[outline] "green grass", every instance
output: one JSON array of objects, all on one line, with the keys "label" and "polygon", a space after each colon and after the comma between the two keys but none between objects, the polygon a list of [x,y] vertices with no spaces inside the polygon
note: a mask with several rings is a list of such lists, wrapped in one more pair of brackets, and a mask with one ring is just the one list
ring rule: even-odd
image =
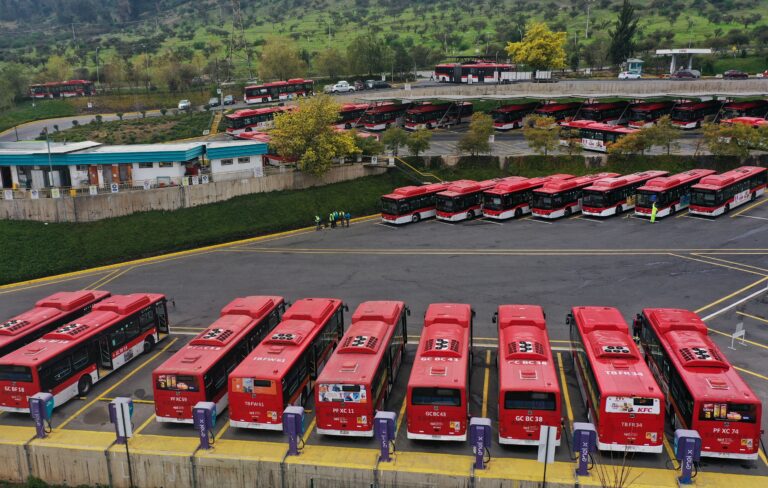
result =
[{"label": "green grass", "polygon": [[76,109],[72,104],[65,100],[43,100],[34,102],[34,107],[32,101],[26,101],[9,110],[0,113],[0,132],[23,123],[31,121],[51,118],[72,116],[76,114]]}]

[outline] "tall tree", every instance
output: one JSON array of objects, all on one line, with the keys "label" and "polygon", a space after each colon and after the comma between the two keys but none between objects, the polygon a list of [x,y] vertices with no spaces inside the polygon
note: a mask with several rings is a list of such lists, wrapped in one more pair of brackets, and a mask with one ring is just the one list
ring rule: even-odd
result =
[{"label": "tall tree", "polygon": [[406,144],[412,156],[418,157],[423,152],[429,149],[431,142],[432,132],[426,129],[420,129],[408,135]]},{"label": "tall tree", "polygon": [[345,73],[347,68],[346,61],[341,52],[335,47],[331,47],[319,52],[315,58],[314,64],[316,72],[333,79]]},{"label": "tall tree", "polygon": [[380,73],[388,70],[390,66],[391,53],[382,39],[371,31],[356,37],[348,46],[347,51],[347,55],[349,66],[354,73],[359,74],[367,74]]},{"label": "tall tree", "polygon": [[521,42],[508,42],[506,49],[507,53],[518,63],[524,64],[535,70],[558,69],[566,67],[566,58],[565,45],[567,36],[566,32],[552,32],[545,22],[533,22],[527,25],[525,34]]},{"label": "tall tree", "polygon": [[620,11],[614,24],[614,28],[609,31],[611,42],[609,53],[610,58],[613,63],[618,65],[624,61],[634,53],[634,38],[638,29],[638,17],[635,13],[635,9],[631,4],[629,0],[624,0]]},{"label": "tall tree", "polygon": [[67,80],[71,77],[72,70],[71,66],[64,57],[58,55],[54,55],[49,57],[45,65],[45,75],[47,81],[62,81]]},{"label": "tall tree", "polygon": [[263,47],[260,57],[259,75],[263,80],[285,80],[291,78],[306,76],[307,67],[306,63],[301,58],[299,50],[294,42],[286,38],[275,37],[267,39]]},{"label": "tall tree", "polygon": [[399,148],[406,145],[408,140],[408,134],[402,129],[398,127],[391,127],[385,131],[382,136],[382,142],[386,148],[390,150],[394,156],[397,156]]},{"label": "tall tree", "polygon": [[534,115],[526,118],[523,129],[523,134],[528,145],[536,152],[540,154],[546,155],[551,151],[557,148],[559,144],[561,127],[556,122],[554,118],[545,116]]},{"label": "tall tree", "polygon": [[727,125],[716,124],[712,123],[703,125],[704,140],[711,153],[720,156],[731,156],[743,161],[749,156],[751,149],[756,149],[762,145],[761,136],[765,136],[765,131],[758,131],[749,125],[736,123]]},{"label": "tall tree", "polygon": [[467,152],[474,156],[483,153],[489,153],[491,150],[489,139],[494,132],[494,124],[491,116],[482,112],[475,112],[472,116],[468,132],[459,140],[457,147],[462,152]]}]

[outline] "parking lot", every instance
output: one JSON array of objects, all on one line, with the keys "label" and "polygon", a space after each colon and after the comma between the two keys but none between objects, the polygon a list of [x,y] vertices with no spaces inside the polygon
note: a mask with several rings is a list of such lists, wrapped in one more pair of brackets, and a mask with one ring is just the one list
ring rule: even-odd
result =
[{"label": "parking lot", "polygon": [[[349,228],[301,231],[76,274],[0,288],[0,311],[7,317],[28,309],[34,301],[56,291],[95,287],[116,293],[160,292],[172,299],[169,311],[173,335],[146,357],[141,357],[95,386],[88,397],[74,400],[54,411],[54,429],[111,431],[106,402],[117,396],[131,396],[135,401],[134,423],[138,434],[194,437],[192,426],[161,424],[155,421],[150,372],[217,317],[220,309],[235,297],[261,294],[282,295],[291,301],[305,297],[343,298],[352,312],[362,301],[388,299],[404,300],[410,308],[408,355],[386,409],[398,412],[397,451],[471,455],[470,444],[408,441],[403,424],[405,388],[427,305],[437,302],[471,303],[475,311],[471,415],[497,419],[496,330],[490,319],[498,305],[519,303],[543,305],[560,377],[567,394],[563,395],[564,424],[587,420],[571,365],[565,315],[576,305],[602,305],[618,307],[628,322],[644,307],[674,307],[692,309],[705,318],[717,343],[764,403],[768,400],[768,375],[764,366],[768,353],[768,293],[764,292],[768,283],[768,200],[764,199],[714,220],[683,215],[669,217],[654,224],[631,216],[598,220],[577,216],[552,222],[527,218],[499,223],[480,219],[454,225],[433,220],[396,228],[382,223],[377,218],[361,219]],[[768,463],[763,453],[757,462],[705,460],[702,471],[768,476]],[[308,405],[306,445],[377,448],[375,440],[327,438],[314,433],[313,404]],[[282,434],[229,428],[226,411],[217,417],[216,438],[283,442]],[[629,462],[633,466],[663,468],[673,465],[670,443],[659,455],[636,454]],[[491,456],[536,459],[536,449],[498,446],[495,432]],[[32,425],[27,415],[0,414],[0,425]],[[731,335],[740,321],[746,330],[746,341],[732,345]],[[557,451],[558,461],[571,461],[567,441]]]}]

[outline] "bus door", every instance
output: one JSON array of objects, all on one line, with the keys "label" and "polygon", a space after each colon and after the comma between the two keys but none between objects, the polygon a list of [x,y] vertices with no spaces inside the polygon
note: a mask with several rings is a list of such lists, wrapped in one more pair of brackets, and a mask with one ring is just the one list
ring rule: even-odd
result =
[{"label": "bus door", "polygon": [[454,83],[461,83],[462,79],[462,67],[460,64],[456,64],[458,65],[454,66],[454,71],[452,79],[450,81]]},{"label": "bus door", "polygon": [[154,306],[156,307],[157,323],[158,337],[160,338],[164,337],[169,334],[169,325],[167,315],[167,305],[164,300],[159,302]]},{"label": "bus door", "polygon": [[[105,334],[100,337],[98,341],[99,355],[99,370],[109,370],[113,369],[112,357],[109,345],[109,336]],[[99,376],[104,376],[100,371]]]}]

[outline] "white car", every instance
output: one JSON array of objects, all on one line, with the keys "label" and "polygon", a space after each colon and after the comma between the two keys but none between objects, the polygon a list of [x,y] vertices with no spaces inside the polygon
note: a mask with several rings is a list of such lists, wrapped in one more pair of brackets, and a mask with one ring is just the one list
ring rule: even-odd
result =
[{"label": "white car", "polygon": [[641,78],[641,74],[636,72],[624,71],[623,71],[618,74],[618,79],[623,80],[630,80],[639,79]]},{"label": "white car", "polygon": [[185,100],[181,100],[178,104],[178,109],[181,110],[187,110],[191,109],[191,103],[189,100],[183,99]]},{"label": "white car", "polygon": [[355,90],[354,86],[349,84],[347,81],[339,81],[331,87],[331,93],[341,93],[354,92]]}]

